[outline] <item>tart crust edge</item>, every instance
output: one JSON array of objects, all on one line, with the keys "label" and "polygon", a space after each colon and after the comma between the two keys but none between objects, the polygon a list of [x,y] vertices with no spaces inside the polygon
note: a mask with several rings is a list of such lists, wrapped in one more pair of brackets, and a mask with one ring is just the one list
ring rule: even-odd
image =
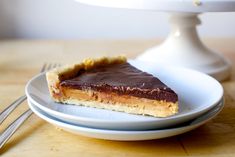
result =
[{"label": "tart crust edge", "polygon": [[55,68],[51,70],[46,73],[46,78],[50,94],[53,99],[58,101],[58,97],[55,97],[55,95],[61,94],[60,86],[60,82],[64,80],[69,79],[75,76],[82,70],[87,70],[100,66],[104,65],[117,64],[124,63],[127,61],[126,57],[122,56],[119,56],[115,57],[105,57],[94,59],[89,58],[82,61],[83,62],[67,65],[61,67]]}]

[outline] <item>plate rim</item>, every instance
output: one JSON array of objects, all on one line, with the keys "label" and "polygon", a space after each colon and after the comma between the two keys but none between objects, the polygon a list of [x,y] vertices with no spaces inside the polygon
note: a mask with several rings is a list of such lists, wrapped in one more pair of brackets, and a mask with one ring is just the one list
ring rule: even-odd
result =
[{"label": "plate rim", "polygon": [[[218,105],[211,110],[204,114],[191,121],[190,123],[179,127],[173,127],[165,129],[146,130],[120,130],[104,129],[94,128],[81,126],[64,122],[60,120],[55,119],[46,113],[42,113],[40,112],[44,112],[43,110],[39,111],[37,111],[41,109],[37,107],[37,106],[32,103],[34,102],[28,102],[28,104],[30,108],[37,116],[51,124],[55,124],[50,122],[51,121],[55,122],[57,124],[59,124],[67,126],[70,128],[80,129],[85,130],[89,130],[89,132],[93,132],[96,131],[100,132],[118,133],[128,133],[126,134],[135,133],[155,133],[165,131],[171,131],[179,129],[185,129],[189,127],[197,126],[197,127],[202,125],[209,121],[210,120],[215,117],[223,110],[224,106],[224,100],[222,100]],[[203,119],[204,120],[199,120],[199,122],[193,123],[196,121],[201,117],[203,117]],[[208,116],[211,112],[215,112],[213,113],[208,118]],[[41,117],[41,113],[42,114],[44,118]],[[50,121],[47,121],[49,119]],[[36,109],[36,113],[35,111]],[[203,116],[206,116],[204,117]],[[44,119],[45,118],[47,119]]]}]

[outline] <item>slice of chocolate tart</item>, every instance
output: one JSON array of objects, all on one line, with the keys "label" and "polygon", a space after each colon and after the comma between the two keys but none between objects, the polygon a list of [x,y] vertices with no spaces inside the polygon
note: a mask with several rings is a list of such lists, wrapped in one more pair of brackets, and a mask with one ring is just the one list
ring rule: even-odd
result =
[{"label": "slice of chocolate tart", "polygon": [[84,106],[124,112],[132,114],[136,114],[147,115],[157,117],[165,117],[173,115],[178,112],[178,97],[175,92],[157,78],[152,75],[138,69],[128,63],[125,57],[108,58],[95,59],[87,59],[80,63],[54,69],[46,73],[48,85],[51,97],[57,102],[68,104],[80,105]]}]

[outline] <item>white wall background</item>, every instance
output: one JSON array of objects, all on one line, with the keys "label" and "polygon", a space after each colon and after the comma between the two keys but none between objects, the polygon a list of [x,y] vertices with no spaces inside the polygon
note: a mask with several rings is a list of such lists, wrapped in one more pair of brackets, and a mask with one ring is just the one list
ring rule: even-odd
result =
[{"label": "white wall background", "polygon": [[[105,39],[109,39],[148,38],[163,38],[169,33],[168,17],[167,13],[152,12],[132,10],[104,8],[84,5],[78,3],[73,0],[0,0],[0,38],[31,38],[62,39],[95,39],[100,38]],[[235,37],[235,13],[209,13],[200,15],[203,25],[198,27],[200,35],[204,37]]]}]

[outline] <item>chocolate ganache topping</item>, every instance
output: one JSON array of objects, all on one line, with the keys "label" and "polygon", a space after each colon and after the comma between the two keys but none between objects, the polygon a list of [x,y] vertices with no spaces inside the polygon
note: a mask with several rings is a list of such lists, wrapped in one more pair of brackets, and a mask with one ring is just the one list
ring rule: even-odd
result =
[{"label": "chocolate ganache topping", "polygon": [[158,79],[152,75],[142,71],[134,67],[128,63],[121,63],[123,64],[118,64],[106,65],[102,66],[86,71],[84,70],[79,72],[76,77],[71,79],[65,80],[60,83],[61,86],[77,89],[86,90],[93,90],[101,92],[112,92],[116,93],[120,95],[128,95],[138,97],[151,99],[156,100],[164,100],[168,102],[177,102],[178,98],[177,94]]}]

